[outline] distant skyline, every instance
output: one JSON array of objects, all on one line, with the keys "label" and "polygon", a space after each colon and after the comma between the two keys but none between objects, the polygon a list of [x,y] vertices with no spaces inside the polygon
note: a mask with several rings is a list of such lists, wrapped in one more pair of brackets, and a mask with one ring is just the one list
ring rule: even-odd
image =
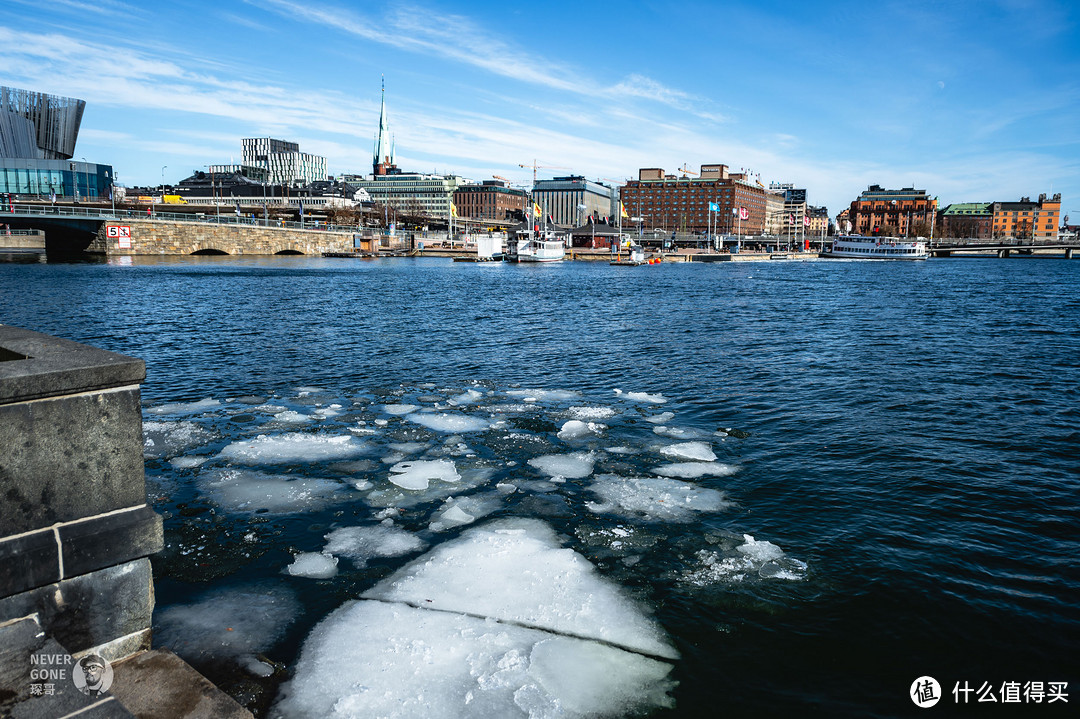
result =
[{"label": "distant skyline", "polygon": [[833,217],[870,185],[924,188],[943,205],[1063,193],[1062,212],[1080,220],[1080,9],[1075,3],[1026,1],[853,3],[611,2],[479,6],[445,2],[367,4],[289,0],[214,3],[182,0],[150,6],[113,0],[8,0],[0,25],[0,84],[87,100],[75,157],[114,166],[121,185],[173,183],[208,165],[240,161],[242,137],[270,136],[297,142],[302,151],[327,156],[330,174],[369,173],[383,77],[397,163],[404,170],[451,172],[479,181],[497,175],[531,185],[534,158],[541,178],[574,173],[611,184],[636,178],[639,167],[677,168],[718,162],[759,174],[763,183],[792,182]]}]

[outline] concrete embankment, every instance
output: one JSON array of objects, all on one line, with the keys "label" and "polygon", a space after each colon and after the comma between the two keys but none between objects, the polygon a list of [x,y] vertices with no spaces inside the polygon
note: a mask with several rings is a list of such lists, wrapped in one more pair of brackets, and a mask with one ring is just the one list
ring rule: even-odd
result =
[{"label": "concrete embankment", "polygon": [[319,255],[325,252],[350,252],[353,245],[353,234],[345,232],[331,232],[323,230],[264,227],[240,224],[218,224],[211,222],[188,222],[149,219],[141,220],[125,219],[103,223],[94,242],[87,248],[87,252],[111,255],[186,255],[197,254],[260,255],[288,254]]}]

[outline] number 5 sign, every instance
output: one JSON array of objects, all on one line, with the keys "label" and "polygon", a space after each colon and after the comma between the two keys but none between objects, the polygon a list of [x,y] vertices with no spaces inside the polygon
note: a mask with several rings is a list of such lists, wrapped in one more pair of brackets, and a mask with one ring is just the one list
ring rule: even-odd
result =
[{"label": "number 5 sign", "polygon": [[131,235],[130,226],[106,226],[106,232],[107,238],[117,239],[117,245],[119,249],[131,249]]}]

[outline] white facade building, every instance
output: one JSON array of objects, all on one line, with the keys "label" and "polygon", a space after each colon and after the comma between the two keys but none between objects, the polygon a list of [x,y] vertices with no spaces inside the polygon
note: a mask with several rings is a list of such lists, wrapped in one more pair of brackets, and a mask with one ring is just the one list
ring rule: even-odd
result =
[{"label": "white facade building", "polygon": [[322,181],[327,178],[327,161],[325,157],[300,152],[298,143],[270,138],[244,138],[242,142],[242,164],[267,169],[270,184],[295,184],[304,185],[311,182]]},{"label": "white facade building", "polygon": [[401,213],[426,216],[436,218],[445,218],[449,216],[454,191],[460,186],[472,183],[456,175],[445,175],[397,172],[393,174],[367,176],[343,175],[342,179],[349,184],[366,191],[374,203],[385,204]]}]

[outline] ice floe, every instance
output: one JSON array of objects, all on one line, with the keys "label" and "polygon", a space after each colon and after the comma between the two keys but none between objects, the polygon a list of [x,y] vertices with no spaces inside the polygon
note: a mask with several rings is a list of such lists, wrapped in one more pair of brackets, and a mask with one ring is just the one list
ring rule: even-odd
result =
[{"label": "ice floe", "polygon": [[807,563],[786,555],[780,547],[768,541],[759,541],[747,533],[743,537],[744,543],[734,547],[733,551],[700,550],[696,554],[698,567],[684,571],[679,578],[683,583],[699,586],[705,586],[726,582],[741,582],[751,578],[799,581],[806,577]]},{"label": "ice floe", "polygon": [[662,455],[675,458],[711,462],[717,459],[709,444],[702,442],[687,442],[663,447],[659,451]]},{"label": "ice floe", "polygon": [[257,584],[207,592],[193,603],[172,606],[156,611],[154,615],[154,643],[168,648],[190,662],[200,662],[228,657],[236,657],[267,651],[277,642],[299,614],[301,607],[292,592],[280,586],[268,584]]},{"label": "ice floe", "polygon": [[213,433],[195,422],[185,421],[143,421],[144,456],[148,458],[161,458],[181,454],[187,450],[203,445],[214,437]]},{"label": "ice floe", "polygon": [[169,463],[174,469],[190,469],[198,467],[205,463],[211,458],[207,456],[197,455],[186,455],[184,456],[175,458],[170,460]]},{"label": "ice floe", "polygon": [[672,412],[668,411],[657,415],[646,417],[645,420],[651,423],[658,424],[663,424],[670,421],[676,415]]},{"label": "ice floe", "polygon": [[575,453],[571,454],[555,454],[539,456],[528,460],[528,464],[550,477],[566,479],[575,479],[587,477],[592,473],[596,458],[590,453]]},{"label": "ice floe", "polygon": [[576,399],[580,397],[580,393],[575,391],[567,390],[522,389],[518,390],[510,390],[505,393],[509,396],[520,398],[527,402],[553,402],[568,401]]},{"label": "ice floe", "polygon": [[557,434],[558,437],[565,440],[571,440],[594,436],[601,434],[608,426],[598,423],[580,421],[582,420],[567,420]]},{"label": "ice floe", "polygon": [[432,480],[455,483],[461,479],[461,475],[457,471],[453,461],[441,460],[422,460],[403,462],[399,462],[390,468],[389,482],[405,489],[414,490],[426,490]]},{"label": "ice floe", "polygon": [[299,433],[287,433],[278,435],[260,435],[254,439],[234,441],[221,450],[219,457],[241,464],[283,464],[303,462],[316,462],[351,458],[369,451],[368,445],[352,436]]},{"label": "ice floe", "polygon": [[314,478],[300,478],[290,475],[272,475],[250,470],[224,469],[199,476],[199,485],[209,498],[226,511],[241,513],[266,511],[270,513],[283,514],[318,510],[333,502],[343,499],[345,487],[337,481]]},{"label": "ice floe", "polygon": [[634,401],[658,404],[666,403],[668,400],[659,393],[652,394],[643,392],[624,392],[620,389],[614,389],[615,395]]},{"label": "ice floe", "polygon": [[294,410],[287,410],[273,414],[273,420],[280,423],[287,424],[301,424],[313,421],[312,417]]},{"label": "ice floe", "polygon": [[654,427],[653,432],[658,435],[665,436],[677,439],[689,440],[706,438],[712,436],[710,433],[694,428],[684,428],[661,425]]},{"label": "ice floe", "polygon": [[357,568],[364,568],[369,560],[381,557],[394,557],[406,555],[423,549],[427,546],[426,542],[415,535],[394,525],[392,521],[388,519],[378,525],[350,527],[345,527],[333,530],[324,537],[327,541],[322,552],[350,559]]},{"label": "ice floe", "polygon": [[366,495],[365,500],[373,507],[392,507],[407,508],[459,494],[488,483],[494,474],[494,469],[489,467],[463,467],[456,469],[462,479],[456,482],[437,481],[429,484],[428,488],[423,490],[409,490],[393,485],[379,487]]},{"label": "ice floe", "polygon": [[738,471],[738,466],[725,463],[713,462],[684,462],[665,465],[653,469],[653,473],[667,477],[677,477],[687,479],[693,479],[705,476],[730,476]]},{"label": "ice floe", "polygon": [[600,475],[589,488],[600,498],[600,502],[587,502],[586,507],[594,513],[609,513],[623,516],[666,521],[687,522],[693,520],[696,513],[720,511],[732,505],[722,492],[671,479],[645,478],[627,478],[614,475]]},{"label": "ice floe", "polygon": [[483,393],[476,390],[469,389],[462,393],[451,398],[447,401],[449,405],[455,406],[459,405],[475,403],[484,397]]},{"label": "ice floe", "polygon": [[420,409],[419,405],[407,404],[388,404],[383,406],[383,410],[385,413],[397,416],[402,416],[410,414]]},{"label": "ice floe", "polygon": [[440,508],[435,512],[429,525],[429,529],[434,532],[439,532],[448,529],[473,523],[477,519],[486,516],[499,509],[503,505],[502,494],[498,493],[487,493],[485,494],[448,498]]},{"label": "ice floe", "polygon": [[573,417],[580,420],[606,419],[615,415],[616,411],[614,408],[602,406],[572,406],[568,408],[568,413]]},{"label": "ice floe", "polygon": [[221,407],[221,401],[210,398],[188,403],[171,403],[149,408],[145,411],[149,414],[159,415],[174,414],[190,414],[210,411]]},{"label": "ice floe", "polygon": [[475,432],[487,430],[490,426],[490,422],[485,419],[462,414],[423,412],[416,412],[405,416],[405,419],[412,422],[436,431],[457,433],[466,432]]},{"label": "ice floe", "polygon": [[313,552],[296,554],[293,562],[284,569],[286,573],[293,576],[321,579],[326,579],[335,576],[337,572],[338,559],[325,553]]}]

